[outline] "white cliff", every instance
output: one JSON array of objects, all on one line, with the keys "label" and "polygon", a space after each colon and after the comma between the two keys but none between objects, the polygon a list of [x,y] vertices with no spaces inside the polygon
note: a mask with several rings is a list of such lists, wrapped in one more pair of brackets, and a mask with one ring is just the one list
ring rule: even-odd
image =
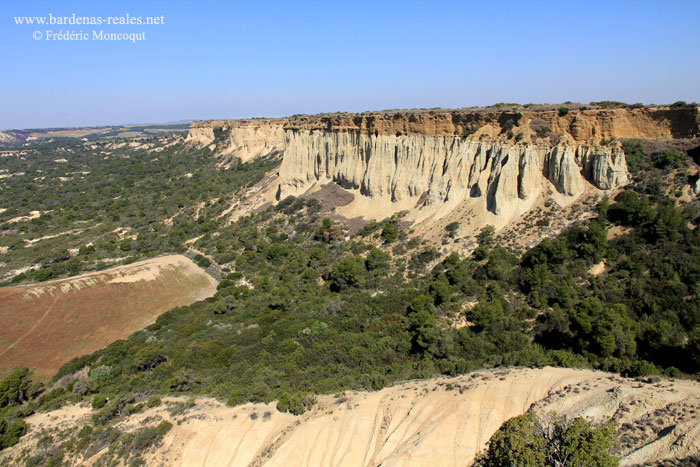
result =
[{"label": "white cliff", "polygon": [[461,221],[460,236],[469,236],[488,223],[499,229],[512,225],[532,210],[556,206],[566,208],[581,199],[592,199],[626,185],[630,178],[620,141],[630,137],[662,142],[678,138],[694,138],[700,135],[700,109],[693,107],[674,108],[664,107],[605,109],[578,109],[563,113],[553,109],[520,108],[507,110],[480,109],[326,114],[309,116],[299,115],[285,119],[194,122],[186,139],[200,145],[208,145],[216,154],[237,157],[243,161],[273,153],[284,153],[281,167],[267,178],[267,183],[274,179],[275,192],[265,191],[265,200],[310,194],[329,183],[336,183],[355,195],[353,201],[336,209],[335,213],[349,218],[382,219],[400,211],[407,211],[404,220],[421,225],[415,232],[439,240],[447,222]]},{"label": "white cliff", "polygon": [[357,190],[359,194],[388,206],[393,203],[398,211],[412,205],[424,213],[414,216],[419,220],[435,213],[447,213],[458,204],[469,202],[480,204],[484,210],[496,216],[522,210],[530,206],[532,200],[552,189],[564,203],[573,201],[589,187],[605,190],[625,185],[629,180],[624,155],[620,150],[605,147],[575,146],[522,145],[505,142],[479,142],[453,136],[393,135],[378,135],[355,132],[302,131],[286,130],[285,135],[285,154],[280,171],[279,198],[303,194],[315,185],[334,181],[346,189]]},{"label": "white cliff", "polygon": [[220,156],[234,156],[242,162],[246,162],[257,157],[269,155],[276,152],[281,152],[284,147],[284,132],[281,120],[261,120],[216,121],[212,122],[196,122],[192,124],[185,141],[201,146],[207,146],[212,145],[212,149]]}]

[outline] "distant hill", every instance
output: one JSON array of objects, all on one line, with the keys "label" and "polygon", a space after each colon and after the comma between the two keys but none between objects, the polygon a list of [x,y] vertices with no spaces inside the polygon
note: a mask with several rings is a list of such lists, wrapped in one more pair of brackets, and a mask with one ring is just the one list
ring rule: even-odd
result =
[{"label": "distant hill", "polygon": [[0,146],[10,146],[64,139],[86,139],[90,141],[95,141],[105,139],[134,138],[141,138],[176,133],[186,133],[191,122],[178,122],[176,123],[107,126],[98,127],[48,128],[0,131]]}]

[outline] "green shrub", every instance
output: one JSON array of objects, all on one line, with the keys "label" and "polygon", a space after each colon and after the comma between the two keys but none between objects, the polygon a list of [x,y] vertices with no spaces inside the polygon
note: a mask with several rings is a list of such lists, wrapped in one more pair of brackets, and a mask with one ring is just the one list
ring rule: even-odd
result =
[{"label": "green shrub", "polygon": [[644,151],[642,141],[637,139],[630,139],[622,142],[622,148],[624,152],[628,168],[633,174],[638,172],[645,164],[647,157],[646,153]]},{"label": "green shrub", "polygon": [[13,421],[8,421],[4,419],[0,419],[0,450],[17,444],[21,436],[27,432],[27,425],[21,418]]},{"label": "green shrub", "polygon": [[532,412],[507,420],[490,439],[486,453],[477,458],[476,465],[483,467],[495,467],[515,465],[525,467],[534,467],[556,465],[613,467],[619,465],[619,460],[610,453],[616,438],[616,433],[611,423],[603,425],[595,425],[580,417],[572,420],[554,415],[541,417]]},{"label": "green shrub", "polygon": [[383,239],[384,243],[388,244],[392,243],[398,239],[399,233],[398,229],[393,222],[390,221],[385,223],[381,235],[382,240]]},{"label": "green shrub", "polygon": [[460,226],[460,223],[456,221],[449,223],[445,228],[445,229],[447,233],[451,238],[455,237]]},{"label": "green shrub", "polygon": [[673,148],[664,150],[660,153],[654,155],[655,163],[656,167],[665,170],[670,168],[675,169],[681,167],[685,159],[685,155],[679,151]]},{"label": "green shrub", "polygon": [[107,400],[105,396],[103,395],[98,394],[94,396],[93,397],[92,402],[91,404],[92,408],[96,410],[100,409],[106,405],[107,404]]},{"label": "green shrub", "polygon": [[151,408],[156,407],[161,405],[161,401],[160,397],[156,396],[152,396],[148,399],[146,404],[148,408]]},{"label": "green shrub", "polygon": [[285,391],[280,397],[277,404],[277,409],[281,412],[288,412],[297,415],[301,415],[315,404],[315,398],[314,398],[306,393],[298,392],[291,395]]},{"label": "green shrub", "polygon": [[369,235],[378,230],[381,226],[382,225],[375,220],[371,218],[358,232],[359,235],[365,237]]}]

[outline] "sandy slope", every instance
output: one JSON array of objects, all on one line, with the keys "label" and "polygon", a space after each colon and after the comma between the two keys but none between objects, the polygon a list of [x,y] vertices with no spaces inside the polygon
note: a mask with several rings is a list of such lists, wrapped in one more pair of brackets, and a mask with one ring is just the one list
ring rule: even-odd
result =
[{"label": "sandy slope", "polygon": [[0,319],[3,324],[0,328],[0,374],[21,366],[28,366],[41,377],[48,377],[54,374],[60,366],[76,356],[86,354],[103,347],[116,340],[125,338],[132,333],[152,323],[158,315],[174,307],[186,305],[213,295],[216,290],[217,282],[183,255],[169,255],[68,278],[29,285],[0,288]]},{"label": "sandy slope", "polygon": [[[622,457],[622,466],[700,454],[700,384],[688,381],[656,380],[644,382],[595,371],[556,368],[538,369],[504,369],[478,372],[453,378],[412,381],[378,391],[319,397],[313,410],[299,417],[277,411],[274,404],[247,404],[231,408],[211,399],[201,399],[183,415],[172,416],[165,405],[136,414],[120,423],[120,429],[130,430],[165,419],[174,423],[161,446],[147,453],[147,465],[170,466],[243,466],[254,465],[277,466],[469,466],[502,422],[531,408],[546,412],[554,411],[572,416],[584,416],[600,421],[612,418],[620,428],[620,446],[617,453]],[[3,452],[0,462],[11,462],[26,449],[33,450],[43,430],[51,432],[81,426],[81,421],[90,416],[90,409],[76,406],[27,418],[31,430],[17,446]],[[88,460],[72,459],[71,465],[91,465],[102,453]]]},{"label": "sandy slope", "polygon": [[[600,372],[568,369],[546,368],[485,371],[459,377],[410,382],[372,393],[347,393],[347,401],[330,396],[321,397],[313,411],[298,418],[277,412],[273,405],[247,405],[230,409],[211,400],[196,407],[187,421],[174,427],[162,446],[150,459],[151,463],[186,466],[272,465],[276,466],[317,465],[382,465],[386,466],[431,465],[451,466],[469,465],[503,421],[527,411],[534,403],[539,410],[553,410],[575,416],[583,415],[601,420],[613,417],[619,425],[640,426],[645,435],[622,429],[621,441],[637,440],[624,449],[623,465],[700,453],[700,411],[692,412],[693,407],[700,407],[700,384],[686,381],[643,383]],[[677,426],[664,436],[657,437],[658,432],[672,425]],[[653,430],[647,423],[650,419],[663,421]]]}]

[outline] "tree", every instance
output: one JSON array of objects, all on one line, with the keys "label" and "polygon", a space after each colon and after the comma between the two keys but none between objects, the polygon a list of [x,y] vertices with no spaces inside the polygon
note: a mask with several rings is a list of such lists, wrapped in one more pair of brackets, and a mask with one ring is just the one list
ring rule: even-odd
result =
[{"label": "tree", "polygon": [[642,141],[637,139],[630,139],[622,142],[622,148],[624,152],[628,168],[631,173],[637,173],[643,165],[647,156],[644,150]]},{"label": "tree", "polygon": [[385,223],[382,231],[381,236],[386,244],[392,243],[398,239],[399,230],[393,222],[390,221]]},{"label": "tree", "polygon": [[413,346],[416,351],[423,352],[427,350],[432,343],[436,341],[438,337],[437,328],[437,321],[435,315],[426,309],[416,311],[408,314],[410,325],[409,329],[413,335]]},{"label": "tree", "polygon": [[329,275],[331,290],[338,292],[344,291],[351,287],[360,287],[364,285],[365,279],[365,268],[364,263],[360,257],[351,256],[343,259],[336,266]]},{"label": "tree", "polygon": [[620,461],[609,453],[617,435],[611,423],[595,425],[580,417],[571,419],[553,414],[542,416],[531,412],[506,421],[490,439],[486,452],[476,460],[476,465],[484,467],[509,466],[532,467],[539,466],[566,467],[615,467]]},{"label": "tree", "polygon": [[544,437],[537,434],[535,427],[536,420],[533,412],[528,414],[513,418],[505,422],[491,438],[488,444],[487,450],[483,457],[478,458],[476,464],[483,467],[518,466],[525,467],[545,465],[546,453]]},{"label": "tree", "polygon": [[488,246],[492,245],[495,239],[495,227],[492,225],[485,225],[481,230],[478,236],[479,245],[484,246]]},{"label": "tree", "polygon": [[625,304],[617,304],[604,307],[597,297],[589,297],[580,301],[571,311],[572,328],[580,343],[581,350],[587,350],[601,356],[606,357],[614,355],[620,357],[631,356],[636,353],[636,338],[637,323],[628,316]]},{"label": "tree", "polygon": [[20,368],[11,372],[0,381],[0,408],[20,404],[28,400],[32,397],[37,388],[32,384],[30,371],[26,368]]},{"label": "tree", "polygon": [[368,271],[381,270],[388,268],[391,257],[390,254],[386,253],[375,247],[372,247],[368,253],[365,262],[365,266]]},{"label": "tree", "polygon": [[496,298],[489,298],[491,299],[481,301],[467,312],[468,319],[474,323],[477,331],[481,331],[489,327],[490,324],[497,321],[502,321],[504,318],[504,311],[502,302]]},{"label": "tree", "polygon": [[0,450],[14,445],[18,442],[20,437],[27,432],[27,426],[23,419],[19,419],[12,421],[8,421],[4,419],[0,419]]},{"label": "tree", "polygon": [[680,168],[683,163],[685,158],[683,153],[673,148],[664,150],[660,153],[654,155],[655,161],[655,165],[659,168],[665,170],[669,168]]},{"label": "tree", "polygon": [[445,229],[447,233],[450,238],[454,238],[456,236],[458,229],[459,231],[460,223],[456,221],[452,222],[445,227]]},{"label": "tree", "polygon": [[120,242],[119,247],[122,251],[127,252],[131,250],[131,239],[129,238],[125,238]]},{"label": "tree", "polygon": [[449,283],[446,276],[442,273],[438,278],[429,285],[429,291],[434,300],[435,305],[439,305],[448,301],[449,301],[451,293],[449,286]]},{"label": "tree", "polygon": [[700,325],[694,327],[690,334],[689,338],[688,347],[691,355],[697,365],[700,366]]},{"label": "tree", "polygon": [[0,450],[18,443],[19,439],[27,430],[27,425],[20,417],[18,413],[12,411],[12,407],[19,406],[37,395],[40,388],[39,385],[31,381],[31,372],[26,368],[20,368],[11,372],[0,381]]}]

